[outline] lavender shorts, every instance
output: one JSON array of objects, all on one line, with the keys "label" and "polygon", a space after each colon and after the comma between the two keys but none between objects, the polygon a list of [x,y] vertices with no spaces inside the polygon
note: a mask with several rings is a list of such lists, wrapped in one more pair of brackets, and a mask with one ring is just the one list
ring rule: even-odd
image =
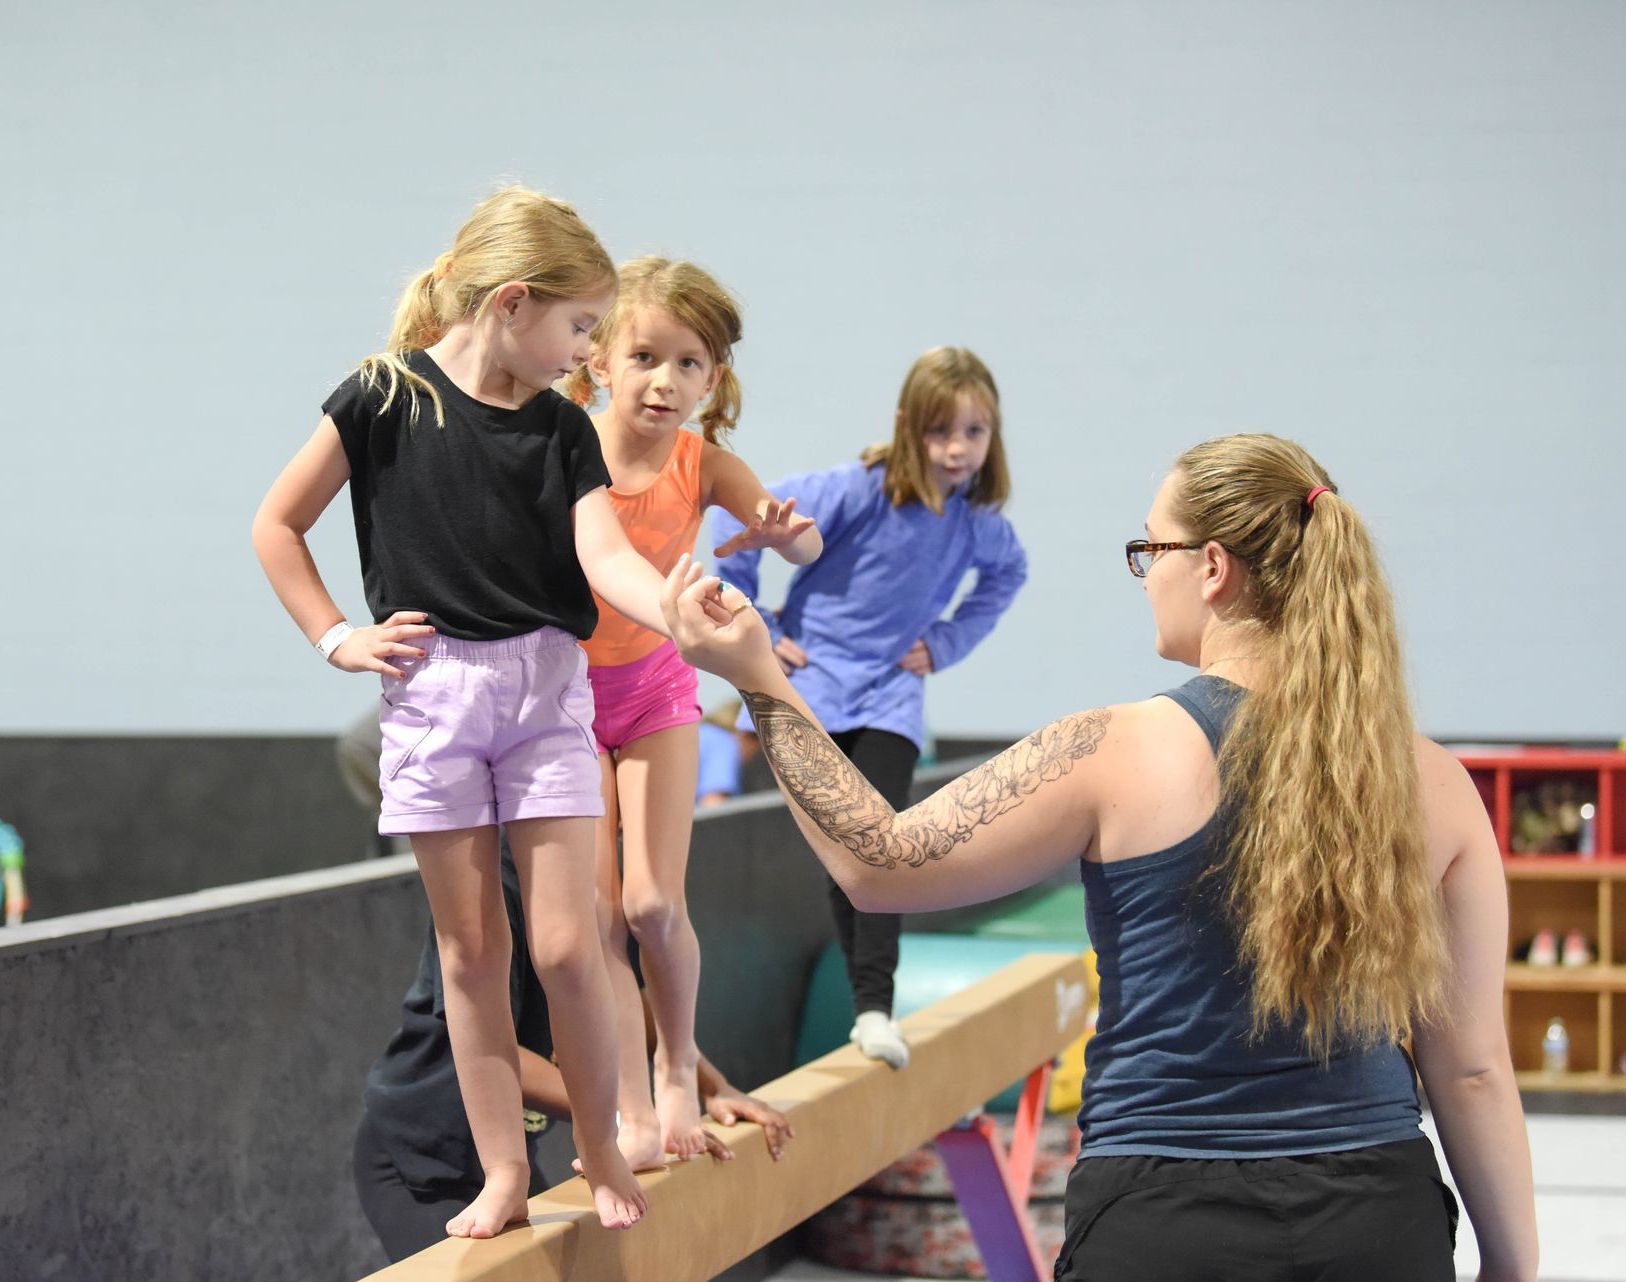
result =
[{"label": "lavender shorts", "polygon": [[588,668],[596,709],[593,731],[598,753],[615,753],[636,739],[676,726],[698,723],[702,716],[697,694],[698,681],[696,670],[682,660],[670,639],[643,658],[624,664]]},{"label": "lavender shorts", "polygon": [[438,635],[411,641],[427,651],[426,658],[394,658],[404,677],[382,679],[380,781],[383,797],[378,831],[387,835],[472,828],[528,818],[602,815],[601,779],[592,731],[594,711],[584,655],[573,635],[552,627],[501,641],[465,641]]}]

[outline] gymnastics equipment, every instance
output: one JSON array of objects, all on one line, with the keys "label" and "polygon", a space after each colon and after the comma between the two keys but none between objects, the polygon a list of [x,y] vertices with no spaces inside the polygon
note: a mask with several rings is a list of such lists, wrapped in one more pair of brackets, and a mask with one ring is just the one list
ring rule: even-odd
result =
[{"label": "gymnastics equipment", "polygon": [[[529,1220],[487,1240],[448,1239],[373,1275],[367,1282],[706,1282],[936,1135],[993,1282],[1041,1282],[1050,1275],[1022,1212],[1052,1059],[1082,1032],[1087,995],[1085,967],[1077,954],[1033,953],[901,1020],[912,1062],[897,1072],[846,1045],[752,1092],[785,1113],[797,1131],[775,1163],[753,1123],[718,1129],[736,1156],[726,1164],[702,1157],[639,1176],[650,1206],[642,1222],[625,1231],[600,1228],[585,1181],[575,1178],[529,1200]],[[1027,1078],[1010,1154],[974,1110],[1013,1081]]]}]

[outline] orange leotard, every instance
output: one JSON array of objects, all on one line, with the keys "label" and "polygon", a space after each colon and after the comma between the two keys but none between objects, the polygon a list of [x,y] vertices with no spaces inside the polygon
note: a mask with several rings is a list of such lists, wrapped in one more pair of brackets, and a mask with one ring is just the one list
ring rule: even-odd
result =
[{"label": "orange leotard", "polygon": [[[680,428],[668,458],[655,480],[643,489],[629,494],[612,487],[608,490],[618,518],[634,548],[665,576],[683,553],[692,551],[702,521],[701,492],[701,464],[705,441],[699,434]],[[661,645],[665,638],[627,619],[595,593],[594,597],[599,613],[597,628],[584,644],[590,665],[603,667],[629,663],[647,656]]]}]

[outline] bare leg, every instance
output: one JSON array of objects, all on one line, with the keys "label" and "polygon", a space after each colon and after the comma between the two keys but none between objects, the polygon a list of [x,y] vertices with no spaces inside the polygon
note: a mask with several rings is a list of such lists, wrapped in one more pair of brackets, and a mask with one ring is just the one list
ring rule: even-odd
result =
[{"label": "bare leg", "polygon": [[698,755],[697,727],[688,725],[666,729],[633,741],[621,751],[615,771],[624,837],[624,881],[622,900],[629,929],[637,939],[657,1031],[654,1098],[665,1150],[685,1159],[706,1151],[699,1107],[694,1021],[700,974],[700,949],[686,910],[685,879],[693,817]]},{"label": "bare leg", "polygon": [[452,1236],[489,1238],[511,1221],[525,1218],[530,1169],[521,1126],[518,1051],[508,988],[513,946],[500,881],[496,827],[486,827],[413,835],[412,844],[431,907],[444,984],[448,1031],[461,1092],[486,1181],[483,1190],[466,1209],[446,1223]]},{"label": "bare leg", "polygon": [[520,882],[533,967],[546,992],[559,1062],[572,1109],[574,1141],[603,1226],[622,1229],[639,1220],[647,1208],[646,1198],[616,1144],[614,1117],[618,1061],[612,995],[599,936],[594,898],[594,818],[521,819],[508,825],[509,840]]},{"label": "bare leg", "polygon": [[616,1143],[634,1171],[661,1166],[663,1151],[660,1126],[651,1091],[643,1004],[628,954],[628,927],[622,908],[622,890],[618,854],[619,811],[614,763],[606,753],[599,756],[606,813],[596,826],[597,910],[608,975],[614,994],[619,1061],[617,1100],[621,1117]]}]

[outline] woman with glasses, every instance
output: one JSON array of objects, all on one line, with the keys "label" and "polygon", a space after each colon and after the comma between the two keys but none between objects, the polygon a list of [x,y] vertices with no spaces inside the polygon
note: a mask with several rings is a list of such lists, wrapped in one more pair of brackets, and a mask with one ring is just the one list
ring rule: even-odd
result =
[{"label": "woman with glasses", "polygon": [[1415,1064],[1477,1237],[1484,1279],[1534,1279],[1536,1250],[1530,1157],[1501,1014],[1507,911],[1499,850],[1477,790],[1452,755],[1414,732],[1389,591],[1362,519],[1303,448],[1273,436],[1240,434],[1190,448],[1161,485],[1127,558],[1151,605],[1158,654],[1199,670],[1186,684],[1146,701],[1070,713],[901,814],[880,799],[826,737],[775,661],[759,618],[736,595],[705,599],[715,580],[668,580],[665,614],[685,658],[739,687],[791,809],[817,855],[860,909],[916,912],[988,900],[1078,863],[1101,974],[1101,1004],[1080,1113],[1083,1147],[1067,1191],[1067,1231],[1057,1278],[1452,1279],[1456,1206],[1420,1129]]}]

